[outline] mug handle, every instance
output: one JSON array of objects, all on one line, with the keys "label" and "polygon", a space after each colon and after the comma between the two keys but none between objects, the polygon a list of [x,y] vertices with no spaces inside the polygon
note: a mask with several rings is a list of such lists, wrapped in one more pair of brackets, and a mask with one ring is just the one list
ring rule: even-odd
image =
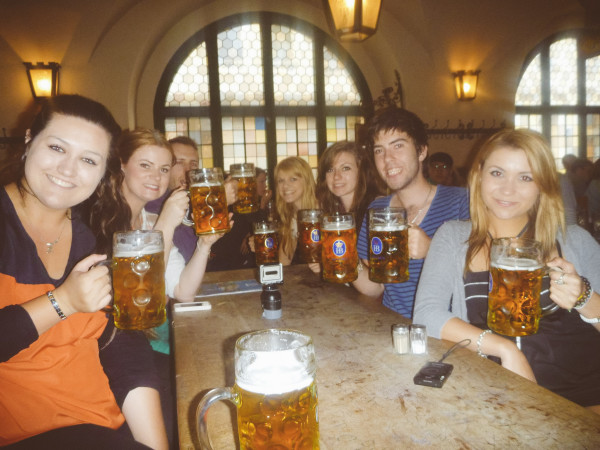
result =
[{"label": "mug handle", "polygon": [[[545,306],[547,307],[542,308],[542,312],[541,317],[544,317],[549,315],[557,311],[560,307],[559,305],[553,302],[550,303],[552,304]],[[562,269],[555,267],[544,266],[545,271],[545,275],[547,275],[551,272],[554,271],[562,273],[564,273]]]},{"label": "mug handle", "polygon": [[[112,259],[106,259],[101,261],[100,261],[92,265],[89,270],[98,266],[104,265],[108,267],[109,271],[111,270],[112,263]],[[104,307],[99,310],[100,311],[112,314],[114,309],[113,308],[112,303],[114,300],[114,296],[111,291],[111,295],[113,299],[110,304]]]},{"label": "mug handle", "polygon": [[193,218],[191,213],[191,209],[188,205],[188,207],[184,216],[182,220],[182,224],[189,227],[194,226],[194,223]]},{"label": "mug handle", "polygon": [[212,446],[208,435],[207,418],[206,418],[208,410],[215,402],[223,400],[228,400],[238,406],[238,396],[232,388],[227,387],[223,388],[215,388],[206,393],[198,405],[196,417],[198,426],[198,436],[200,443],[200,449],[212,450]]}]

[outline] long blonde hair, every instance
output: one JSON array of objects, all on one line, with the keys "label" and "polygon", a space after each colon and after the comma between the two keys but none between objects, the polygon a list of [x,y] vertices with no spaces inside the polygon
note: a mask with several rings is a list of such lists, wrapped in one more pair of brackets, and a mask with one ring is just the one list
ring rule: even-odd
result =
[{"label": "long blonde hair", "polygon": [[465,270],[469,267],[472,259],[487,243],[489,224],[488,210],[483,201],[481,191],[482,169],[487,158],[496,150],[500,148],[508,148],[518,150],[523,150],[529,163],[534,181],[539,190],[539,198],[529,212],[529,225],[524,235],[541,242],[545,260],[555,248],[556,237],[559,231],[565,233],[565,227],[564,209],[558,175],[553,155],[547,142],[541,134],[525,129],[518,130],[503,130],[490,137],[483,145],[476,156],[469,174],[468,184],[470,193],[470,210],[472,229],[468,241]]},{"label": "long blonde hair", "polygon": [[[312,170],[307,162],[303,158],[292,156],[280,161],[275,168],[274,173],[275,183],[281,172],[290,173],[301,178],[303,182],[303,193],[301,199],[301,205],[300,209],[314,209],[318,208],[315,192],[315,182]],[[276,189],[276,206],[278,217],[280,221],[280,245],[284,253],[291,259],[295,250],[297,240],[297,236],[292,236],[292,227],[298,211],[295,205],[290,203],[286,203],[279,193],[279,189]]]}]

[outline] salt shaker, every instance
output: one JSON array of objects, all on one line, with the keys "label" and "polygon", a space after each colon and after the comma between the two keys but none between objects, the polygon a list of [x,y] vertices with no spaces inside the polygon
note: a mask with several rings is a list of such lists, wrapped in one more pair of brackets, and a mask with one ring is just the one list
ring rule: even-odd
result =
[{"label": "salt shaker", "polygon": [[392,327],[392,336],[394,349],[397,354],[408,354],[410,351],[409,330],[409,326],[404,324],[394,324]]},{"label": "salt shaker", "polygon": [[412,324],[410,327],[410,341],[411,353],[416,355],[427,354],[427,338],[426,325]]}]

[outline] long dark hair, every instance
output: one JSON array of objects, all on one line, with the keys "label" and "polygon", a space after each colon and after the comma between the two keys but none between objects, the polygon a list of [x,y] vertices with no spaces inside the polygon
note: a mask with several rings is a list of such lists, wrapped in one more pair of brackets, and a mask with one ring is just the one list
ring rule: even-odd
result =
[{"label": "long dark hair", "polygon": [[[385,185],[375,170],[374,165],[366,150],[361,149],[352,141],[339,141],[327,148],[320,157],[318,169],[316,194],[320,207],[325,214],[333,214],[337,212],[353,212],[359,228],[366,210],[373,199],[385,192]],[[326,180],[326,175],[333,165],[336,157],[342,153],[350,153],[355,159],[358,170],[358,177],[352,203],[349,211],[345,211],[344,206],[339,198],[332,193],[328,188]]]}]

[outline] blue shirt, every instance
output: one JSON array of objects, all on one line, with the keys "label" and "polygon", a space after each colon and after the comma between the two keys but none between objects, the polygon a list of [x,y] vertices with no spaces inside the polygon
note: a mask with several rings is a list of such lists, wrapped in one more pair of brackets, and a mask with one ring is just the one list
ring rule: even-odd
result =
[{"label": "blue shirt", "polygon": [[[431,239],[437,229],[446,221],[456,219],[469,219],[469,202],[467,190],[461,187],[452,187],[438,184],[437,190],[430,207],[422,221],[419,225]],[[412,318],[416,290],[423,264],[424,259],[409,259],[409,280],[403,283],[384,283],[383,305],[399,313],[408,318]],[[358,254],[361,259],[368,260],[368,233],[365,215],[357,243]],[[375,199],[368,208],[385,207],[390,205],[392,195]]]}]

